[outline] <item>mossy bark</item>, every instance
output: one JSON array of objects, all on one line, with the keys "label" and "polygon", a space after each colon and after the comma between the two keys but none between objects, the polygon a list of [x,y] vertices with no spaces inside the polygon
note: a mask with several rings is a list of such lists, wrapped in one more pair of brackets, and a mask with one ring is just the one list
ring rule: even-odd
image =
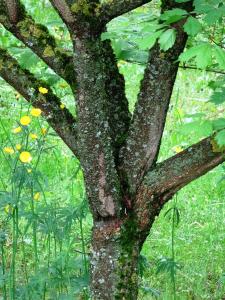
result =
[{"label": "mossy bark", "polygon": [[79,143],[82,150],[80,154],[81,163],[84,173],[91,210],[95,219],[119,217],[122,209],[121,205],[122,199],[120,183],[116,168],[116,154],[126,132],[129,124],[128,104],[125,96],[124,81],[118,71],[112,49],[108,42],[102,42],[100,36],[91,33],[87,31],[81,36],[76,36],[74,43],[75,54],[74,61],[76,74],[77,90],[76,94],[79,138]]},{"label": "mossy bark", "polygon": [[93,230],[91,264],[91,296],[93,300],[116,299],[136,300],[138,293],[138,262],[143,241],[143,239],[147,235],[142,235],[138,229],[137,225],[132,214],[130,216],[126,216],[122,219],[112,219],[105,221],[95,222]]}]

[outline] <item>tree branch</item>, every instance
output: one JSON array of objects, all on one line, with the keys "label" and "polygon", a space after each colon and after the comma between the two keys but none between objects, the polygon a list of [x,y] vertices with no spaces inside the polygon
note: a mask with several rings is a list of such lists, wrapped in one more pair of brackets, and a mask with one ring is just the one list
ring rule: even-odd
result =
[{"label": "tree branch", "polygon": [[99,11],[101,20],[106,24],[108,22],[114,18],[115,18],[130,11],[143,5],[152,1],[147,0],[112,0],[114,1],[109,1],[105,3],[102,4]]},{"label": "tree branch", "polygon": [[4,0],[0,0],[0,22],[3,26],[28,47],[35,53],[51,68],[60,76],[66,80],[71,86],[73,89],[75,86],[75,79],[73,67],[73,60],[72,55],[68,54],[62,49],[58,47],[56,43],[55,38],[51,35],[46,27],[40,24],[36,24],[32,17],[27,14],[23,6],[19,0],[13,0],[9,1]]},{"label": "tree branch", "polygon": [[176,41],[173,47],[166,52],[161,51],[159,46],[157,43],[150,52],[149,58],[142,83],[135,109],[127,140],[126,145],[121,151],[121,158],[122,164],[121,168],[122,172],[127,179],[132,195],[136,190],[147,170],[156,162],[160,146],[167,113],[175,80],[179,65],[177,61],[185,46],[187,40],[187,36],[183,29],[184,19],[178,22],[173,24],[173,26],[177,33]]},{"label": "tree branch", "polygon": [[170,200],[175,193],[192,181],[198,178],[225,161],[225,152],[217,152],[219,149],[215,149],[213,137],[208,137],[198,143],[191,146],[182,152],[160,163],[153,169],[148,171],[138,191],[135,205],[135,209],[137,213],[137,217],[140,227],[146,227],[146,225],[153,222],[156,215],[158,215],[164,204],[169,200]]},{"label": "tree branch", "polygon": [[[68,146],[75,155],[78,156],[77,137],[76,121],[67,108],[61,109],[60,106],[61,103],[59,98],[55,95],[53,93],[47,83],[41,80],[36,79],[33,74],[28,71],[21,68],[16,60],[12,57],[4,50],[0,48],[0,76],[13,87],[29,102],[35,107],[40,108],[45,116],[47,121],[50,125],[57,133]],[[39,87],[44,87],[48,89],[48,93],[43,95],[44,94],[39,93]]]},{"label": "tree branch", "polygon": [[126,138],[130,123],[131,115],[129,111],[129,106],[127,98],[125,92],[125,83],[124,78],[119,72],[115,55],[109,41],[104,41],[102,46],[104,50],[104,54],[107,74],[107,79],[105,84],[107,93],[108,100],[107,102],[108,112],[109,124],[111,131],[112,145],[113,143],[116,162],[118,166],[118,157],[119,151]]},{"label": "tree branch", "polygon": [[[94,220],[100,220],[103,218],[114,218],[121,215],[121,193],[120,184],[116,168],[111,137],[112,131],[110,127],[112,119],[109,115],[109,108],[112,106],[113,98],[109,104],[109,95],[113,90],[109,91],[109,76],[113,69],[108,70],[107,57],[108,46],[103,43],[100,37],[90,35],[87,39],[82,36],[81,38],[78,36],[75,43],[75,50],[76,56],[75,63],[75,67],[77,75],[77,106],[78,124],[80,147],[82,149],[81,162],[83,168],[85,180],[87,188],[87,193]],[[116,84],[115,89],[117,89],[117,84]]]},{"label": "tree branch", "polygon": [[[191,146],[185,150],[157,165],[155,169],[149,171],[146,176],[142,184],[147,187],[154,195],[163,195],[164,202],[168,200],[166,196],[168,193],[172,193],[176,192],[183,187],[195,179],[203,175],[218,165],[225,161],[225,153],[221,149],[221,152],[214,146],[215,142],[212,136],[204,139],[198,143]],[[156,175],[158,177],[156,183]]]},{"label": "tree branch", "polygon": [[58,12],[62,19],[64,20],[65,24],[69,25],[69,26],[74,23],[74,16],[73,16],[69,2],[70,1],[64,0],[50,0],[50,1],[53,6]]},{"label": "tree branch", "polygon": [[147,67],[145,71],[144,78],[141,84],[141,90],[139,94],[132,121],[129,131],[126,145],[121,152],[121,156],[124,164],[121,168],[128,178],[128,183],[132,192],[135,192],[137,185],[149,167],[155,162],[158,153],[167,113],[174,84],[178,68],[178,63],[175,63],[179,55],[183,51],[186,41],[186,35],[181,31],[179,31],[175,46],[166,53],[163,53],[157,44],[151,52]]}]

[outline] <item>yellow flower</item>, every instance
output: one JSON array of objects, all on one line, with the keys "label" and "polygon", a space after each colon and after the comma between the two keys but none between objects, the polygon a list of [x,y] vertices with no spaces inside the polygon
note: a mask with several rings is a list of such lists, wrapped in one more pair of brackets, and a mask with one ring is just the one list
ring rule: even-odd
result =
[{"label": "yellow flower", "polygon": [[39,87],[39,89],[38,89],[41,94],[47,94],[48,93],[48,89],[43,87]]},{"label": "yellow flower", "polygon": [[177,153],[179,153],[183,151],[183,150],[180,146],[177,146],[173,147],[173,150]]},{"label": "yellow flower", "polygon": [[33,197],[35,201],[38,201],[40,198],[40,192],[38,192],[34,194],[34,197]]},{"label": "yellow flower", "polygon": [[4,147],[3,151],[6,153],[11,154],[15,153],[14,152],[14,149],[11,147]]},{"label": "yellow flower", "polygon": [[18,151],[21,150],[22,146],[21,144],[16,144],[16,148]]},{"label": "yellow flower", "polygon": [[37,139],[38,137],[36,134],[32,133],[31,134],[30,132],[29,137],[33,139]]},{"label": "yellow flower", "polygon": [[26,151],[22,151],[24,152],[21,152],[19,157],[21,161],[21,162],[26,163],[30,163],[32,159],[32,157],[30,153]]},{"label": "yellow flower", "polygon": [[30,124],[31,120],[32,119],[28,116],[24,116],[20,119],[20,123],[24,126],[26,126]]},{"label": "yellow flower", "polygon": [[42,135],[46,135],[47,131],[47,129],[45,128],[41,128],[41,131]]},{"label": "yellow flower", "polygon": [[12,212],[12,206],[9,204],[8,204],[4,207],[4,211],[8,214]]},{"label": "yellow flower", "polygon": [[30,173],[32,172],[32,169],[27,169],[27,172]]},{"label": "yellow flower", "polygon": [[12,132],[16,134],[22,131],[22,127],[20,126],[18,127],[13,129]]},{"label": "yellow flower", "polygon": [[31,111],[31,115],[35,117],[39,117],[40,116],[42,111],[40,110],[42,109],[36,108],[32,108]]},{"label": "yellow flower", "polygon": [[65,105],[64,104],[60,104],[60,108],[63,110],[65,107]]}]

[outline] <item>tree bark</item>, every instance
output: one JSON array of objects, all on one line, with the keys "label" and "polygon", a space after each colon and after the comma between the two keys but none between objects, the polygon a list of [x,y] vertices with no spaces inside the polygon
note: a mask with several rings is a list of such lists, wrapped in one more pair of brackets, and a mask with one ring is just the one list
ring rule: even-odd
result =
[{"label": "tree bark", "polygon": [[106,221],[95,222],[93,230],[91,264],[91,283],[92,299],[96,300],[111,299],[129,299],[133,300],[137,299],[138,291],[138,261],[143,241],[143,237],[137,229],[134,218],[132,216],[128,216],[123,219],[110,219]]}]

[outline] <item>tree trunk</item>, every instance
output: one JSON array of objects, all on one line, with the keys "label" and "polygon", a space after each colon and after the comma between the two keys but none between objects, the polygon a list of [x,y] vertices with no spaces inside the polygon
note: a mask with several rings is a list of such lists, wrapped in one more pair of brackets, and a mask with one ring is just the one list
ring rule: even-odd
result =
[{"label": "tree trunk", "polygon": [[[62,110],[61,101],[53,92],[47,82],[37,79],[32,73],[23,69],[15,59],[5,50],[0,48],[0,75],[34,106],[41,109],[48,122],[79,159],[83,170],[87,195],[94,222],[92,237],[91,276],[91,291],[93,300],[126,299],[137,299],[138,291],[138,262],[141,249],[155,218],[159,213],[165,203],[178,191],[187,184],[225,161],[224,148],[218,145],[214,135],[207,138],[162,162],[157,164],[157,159],[171,96],[178,68],[178,58],[185,46],[187,37],[183,29],[186,18],[170,24],[172,30],[176,30],[176,42],[168,51],[163,51],[157,44],[151,49],[134,112],[131,118],[125,91],[125,82],[117,67],[117,60],[109,41],[102,41],[101,35],[106,29],[106,23],[115,17],[151,1],[143,0],[118,0],[108,1],[90,0],[70,1],[49,0],[68,26],[74,47],[73,55],[67,55],[63,49],[59,49],[55,40],[44,26],[36,24],[32,18],[28,16],[18,0],[0,0],[0,21],[4,26],[29,47],[59,75],[69,83],[74,93],[76,101],[76,119],[65,106]],[[161,13],[176,7],[192,11],[192,1],[185,3],[177,3],[173,0],[163,0]],[[44,95],[39,92],[39,86],[45,86],[49,92]]]},{"label": "tree trunk", "polygon": [[111,219],[104,221],[95,222],[93,230],[91,264],[91,285],[92,299],[96,300],[111,299],[137,299],[138,291],[138,260],[140,253],[142,244],[142,239],[138,233],[134,221],[132,217],[127,217],[123,220],[115,219]]}]

